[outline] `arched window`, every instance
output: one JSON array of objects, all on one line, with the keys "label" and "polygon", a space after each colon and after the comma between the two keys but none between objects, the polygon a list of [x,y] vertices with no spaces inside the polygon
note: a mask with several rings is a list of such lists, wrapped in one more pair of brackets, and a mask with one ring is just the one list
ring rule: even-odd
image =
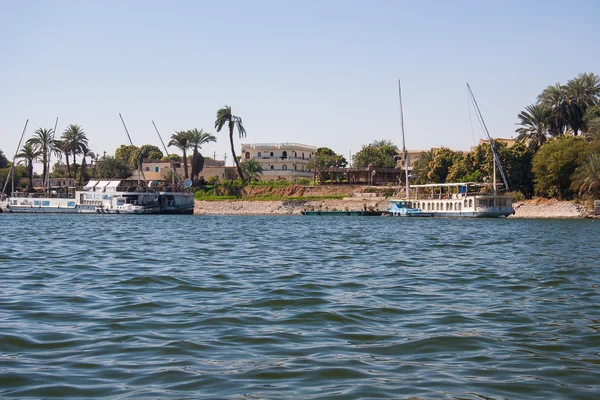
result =
[{"label": "arched window", "polygon": [[274,170],[274,165],[271,165],[270,168],[272,170]]},{"label": "arched window", "polygon": [[464,207],[466,208],[468,205],[467,199],[465,199],[464,202]]},{"label": "arched window", "polygon": [[245,154],[245,159],[248,160],[250,159],[250,154],[251,153],[247,152]]},{"label": "arched window", "polygon": [[469,199],[469,207],[473,207],[472,199]]},{"label": "arched window", "polygon": [[262,155],[261,152],[258,152],[258,156],[259,158],[263,156]]},{"label": "arched window", "polygon": [[283,151],[282,154],[282,158],[287,158],[287,151]]},{"label": "arched window", "polygon": [[284,164],[282,167],[282,170],[287,170],[287,165]]},{"label": "arched window", "polygon": [[297,155],[297,154],[294,150],[294,156],[296,159]]},{"label": "arched window", "polygon": [[296,164],[292,165],[294,166],[294,170],[297,170],[297,165]]},{"label": "arched window", "polygon": [[305,153],[303,151],[302,155],[302,159],[306,158],[305,157]]},{"label": "arched window", "polygon": [[457,203],[458,207],[458,211],[460,211],[462,207],[462,203],[458,202],[460,203]]},{"label": "arched window", "polygon": [[274,155],[274,153],[272,152],[270,152],[270,157],[273,157]]}]

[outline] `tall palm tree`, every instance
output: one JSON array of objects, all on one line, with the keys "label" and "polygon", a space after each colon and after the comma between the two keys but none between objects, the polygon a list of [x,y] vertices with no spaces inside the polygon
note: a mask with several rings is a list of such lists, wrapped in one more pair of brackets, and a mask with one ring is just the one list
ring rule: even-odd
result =
[{"label": "tall palm tree", "polygon": [[566,95],[568,102],[569,122],[575,136],[579,133],[586,134],[586,126],[584,119],[587,109],[595,104],[600,96],[600,77],[592,73],[584,73],[569,81],[565,87]]},{"label": "tall palm tree", "polygon": [[189,131],[179,131],[171,135],[171,139],[168,144],[168,146],[173,146],[178,148],[182,151],[183,155],[184,175],[184,180],[189,178],[188,170],[187,157],[186,151],[190,148],[189,139]]},{"label": "tall palm tree", "polygon": [[41,153],[41,161],[43,164],[43,171],[44,187],[46,181],[49,168],[48,161],[53,147],[54,133],[53,129],[41,128],[40,126],[35,132],[35,136],[29,139],[27,143],[34,145]]},{"label": "tall palm tree", "polygon": [[235,152],[233,137],[234,128],[236,128],[240,138],[246,137],[246,131],[243,125],[241,118],[232,114],[231,107],[227,105],[217,111],[217,116],[215,122],[215,127],[218,133],[226,123],[228,123],[230,144],[233,158],[236,165],[238,174],[244,183],[246,182],[238,159]]},{"label": "tall palm tree", "polygon": [[[78,125],[72,124],[66,128],[61,137],[64,142],[66,142],[66,147],[68,151],[70,151],[73,157],[73,165],[77,164],[76,163],[76,158],[77,154],[81,154],[88,145],[88,139],[82,128]],[[70,172],[69,175],[70,178]]]},{"label": "tall palm tree", "polygon": [[65,155],[65,160],[67,168],[68,177],[71,178],[70,164],[69,160],[70,156],[70,150],[69,143],[64,140],[54,140],[53,147],[55,150],[58,157],[62,160],[62,155]]},{"label": "tall palm tree", "polygon": [[202,169],[203,163],[203,159],[201,159],[201,155],[198,150],[202,148],[202,145],[212,142],[216,142],[217,138],[213,135],[200,129],[201,130],[195,129],[188,131],[189,137],[189,144],[191,149],[193,149],[192,164],[192,179],[196,179]]},{"label": "tall palm tree", "polygon": [[596,195],[600,194],[600,153],[596,152],[588,156],[581,166],[576,169],[572,178],[571,189],[578,191],[579,195],[587,192]]},{"label": "tall palm tree", "polygon": [[566,94],[566,88],[558,83],[547,87],[538,97],[538,103],[543,105],[551,109],[553,114],[549,131],[552,136],[557,136],[564,133],[569,123],[569,107]]},{"label": "tall palm tree", "polygon": [[526,142],[529,148],[535,151],[539,149],[548,139],[549,132],[553,117],[551,109],[542,104],[531,104],[524,109],[518,116],[521,121],[517,124],[521,126],[515,130],[519,134],[517,138],[518,141]]},{"label": "tall palm tree", "polygon": [[86,162],[86,158],[89,157],[91,162],[96,156],[88,147],[84,147],[83,151],[82,152],[82,157],[81,172],[79,180],[79,186],[83,185],[82,184],[82,181],[84,177],[86,170],[87,163]]},{"label": "tall palm tree", "polygon": [[27,170],[28,178],[29,182],[26,191],[33,191],[33,164],[39,157],[42,153],[40,149],[35,145],[31,143],[27,142],[22,148],[16,157],[24,161],[25,161]]}]

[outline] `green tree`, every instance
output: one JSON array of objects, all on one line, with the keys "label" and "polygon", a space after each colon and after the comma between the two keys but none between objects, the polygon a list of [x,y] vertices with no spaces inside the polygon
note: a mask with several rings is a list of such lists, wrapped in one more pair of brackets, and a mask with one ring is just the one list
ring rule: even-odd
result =
[{"label": "green tree", "polygon": [[259,179],[263,172],[262,165],[261,167],[260,163],[254,160],[247,160],[241,163],[241,168],[243,172],[245,181],[247,182],[251,182]]},{"label": "green tree", "polygon": [[165,156],[160,160],[163,162],[168,162],[170,161],[169,158],[170,157],[170,159],[175,162],[180,162],[182,161],[182,157],[181,156],[177,154],[171,153],[168,158],[167,156]]},{"label": "green tree", "polygon": [[105,156],[100,159],[97,164],[96,173],[98,178],[107,179],[124,179],[129,177],[133,174],[128,163],[122,160],[115,157],[109,156]]},{"label": "green tree", "polygon": [[16,157],[24,161],[27,169],[28,185],[26,189],[28,191],[33,191],[33,164],[38,158],[42,153],[37,146],[31,143],[26,143]]},{"label": "green tree", "polygon": [[200,129],[193,128],[195,129],[189,131],[189,141],[190,147],[193,151],[192,158],[192,179],[196,179],[202,170],[204,163],[204,158],[199,152],[203,145],[209,143],[217,141],[217,138],[213,135]]},{"label": "green tree", "polygon": [[457,153],[448,148],[443,147],[437,150],[433,160],[430,165],[430,170],[428,174],[428,180],[435,183],[442,183],[446,182],[447,176],[457,154]]},{"label": "green tree", "polygon": [[396,161],[398,154],[398,148],[391,141],[385,140],[381,140],[379,141],[375,141],[368,145],[363,145],[360,151],[353,156],[353,165],[356,167],[367,167],[370,165],[377,168],[396,168]]},{"label": "green tree", "polygon": [[232,114],[231,106],[225,106],[218,110],[215,122],[215,128],[217,132],[220,132],[224,125],[228,125],[230,145],[234,161],[236,165],[237,171],[240,178],[244,182],[244,177],[238,157],[236,155],[234,146],[233,135],[234,129],[237,129],[238,133],[240,139],[246,136],[246,131],[243,125],[241,118]]},{"label": "green tree", "polygon": [[184,168],[184,179],[189,179],[188,166],[188,161],[186,153],[188,148],[190,148],[189,139],[190,138],[189,131],[179,131],[171,135],[171,139],[168,144],[168,146],[173,146],[178,148],[182,151],[183,155],[182,159]]},{"label": "green tree", "polygon": [[53,129],[43,128],[39,127],[35,132],[35,136],[26,142],[36,146],[40,150],[41,154],[41,161],[43,165],[43,171],[42,175],[45,180],[47,177],[49,167],[48,162],[50,154],[53,152],[54,134]]},{"label": "green tree", "polygon": [[571,189],[577,192],[580,196],[585,193],[589,193],[595,196],[600,196],[600,152],[596,152],[587,156],[583,163],[576,169],[572,177]]},{"label": "green tree", "polygon": [[532,171],[532,164],[534,152],[528,148],[522,143],[517,143],[501,152],[505,156],[500,158],[503,164],[511,191],[518,191],[528,198],[533,195],[534,183],[534,179]]},{"label": "green tree", "polygon": [[336,154],[334,151],[326,147],[320,147],[314,154],[312,158],[307,165],[308,170],[321,170],[326,169],[330,167],[345,168],[348,164],[346,159],[341,155]]},{"label": "green tree", "polygon": [[158,160],[162,159],[163,157],[163,153],[157,146],[149,144],[145,144],[140,147],[138,156],[142,161],[147,159]]},{"label": "green tree", "polygon": [[82,158],[81,171],[79,182],[79,186],[82,186],[82,181],[88,179],[86,174],[87,162],[86,160],[88,156],[89,157],[91,162],[96,156],[89,148],[85,147],[83,150],[82,154]]},{"label": "green tree", "polygon": [[551,109],[552,116],[549,123],[549,132],[551,136],[557,136],[564,133],[569,125],[569,107],[565,87],[557,83],[555,85],[549,86],[538,96],[538,103],[547,109]]},{"label": "green tree", "polygon": [[6,168],[9,164],[9,163],[8,159],[7,159],[1,149],[0,152],[0,168]]},{"label": "green tree", "polygon": [[532,169],[534,176],[534,185],[535,193],[542,196],[564,198],[568,198],[572,195],[570,190],[571,182],[571,177],[586,155],[586,142],[579,137],[569,136],[564,135],[553,139],[540,148],[533,158]]},{"label": "green tree", "polygon": [[137,169],[139,164],[138,162],[138,158],[140,154],[140,150],[137,146],[131,145],[121,145],[115,151],[114,158],[122,162],[127,164],[130,170]]},{"label": "green tree", "polygon": [[526,143],[530,149],[536,151],[547,141],[550,134],[550,130],[552,125],[553,117],[552,109],[542,104],[531,104],[523,111],[518,115],[520,128],[515,129],[518,134],[517,140]]}]

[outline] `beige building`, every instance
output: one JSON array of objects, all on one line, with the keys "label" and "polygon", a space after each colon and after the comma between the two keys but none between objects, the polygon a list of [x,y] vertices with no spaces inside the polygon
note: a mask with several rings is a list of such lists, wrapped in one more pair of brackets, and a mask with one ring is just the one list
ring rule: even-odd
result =
[{"label": "beige building", "polygon": [[[205,159],[205,163],[202,171],[200,172],[199,177],[208,180],[213,176],[217,176],[219,180],[227,179],[232,180],[237,179],[237,172],[235,167],[226,167],[224,161]],[[158,160],[145,160],[142,164],[142,170],[144,173],[144,178],[147,180],[164,180],[169,178],[171,170],[171,166],[169,162],[165,162]],[[184,169],[183,162],[177,162],[179,161],[173,163],[178,176],[182,178],[184,177]],[[191,174],[191,165],[188,163],[188,173]],[[134,176],[136,176],[137,172],[134,172]]]},{"label": "beige building", "polygon": [[256,144],[241,144],[241,148],[242,162],[248,160],[253,160],[259,163],[263,168],[262,180],[283,180],[294,181],[299,178],[313,179],[313,172],[308,169],[308,164],[313,157],[318,147],[295,143],[258,143]]},{"label": "beige building", "polygon": [[[412,171],[414,164],[425,151],[423,150],[407,150],[408,158],[408,168],[409,172]],[[404,155],[401,150],[400,152],[399,150],[398,156],[397,167],[399,167],[403,169],[405,165]]]}]

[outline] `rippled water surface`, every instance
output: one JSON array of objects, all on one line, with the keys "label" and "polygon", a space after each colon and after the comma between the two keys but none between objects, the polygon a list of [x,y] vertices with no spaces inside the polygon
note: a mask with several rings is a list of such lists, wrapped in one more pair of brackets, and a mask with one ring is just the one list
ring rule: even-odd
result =
[{"label": "rippled water surface", "polygon": [[600,398],[600,252],[598,244],[600,221],[412,219],[373,217],[247,217],[54,215],[0,215],[0,398],[279,398],[426,398],[497,399]]}]

